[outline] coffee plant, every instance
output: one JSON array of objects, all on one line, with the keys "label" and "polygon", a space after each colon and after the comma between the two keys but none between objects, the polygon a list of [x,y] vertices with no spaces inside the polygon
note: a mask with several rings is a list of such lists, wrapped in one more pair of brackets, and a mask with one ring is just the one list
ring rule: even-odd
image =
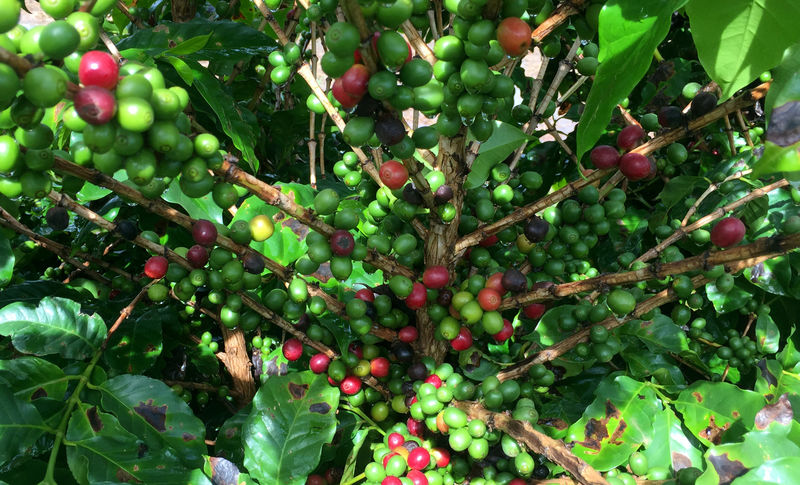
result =
[{"label": "coffee plant", "polygon": [[[564,0],[116,0],[0,0],[0,484],[36,484],[520,485],[530,483],[732,485],[797,483],[800,460],[800,352],[795,334],[800,306],[800,27],[800,6],[790,0]],[[20,13],[35,6],[53,21],[23,26]]]}]

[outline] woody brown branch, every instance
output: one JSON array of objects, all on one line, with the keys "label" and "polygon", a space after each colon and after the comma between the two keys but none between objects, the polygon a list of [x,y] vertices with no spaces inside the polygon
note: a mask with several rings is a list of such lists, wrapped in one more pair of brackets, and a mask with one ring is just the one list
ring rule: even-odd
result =
[{"label": "woody brown branch", "polygon": [[[549,362],[568,352],[578,344],[589,340],[591,326],[582,329],[566,338],[507,368],[497,374],[498,379],[502,381],[512,379],[516,379],[524,376],[528,369],[534,365]],[[622,318],[611,316],[596,324],[604,327],[610,331],[644,315],[652,310],[677,299],[677,295],[670,289],[665,289],[638,304],[630,314]],[[746,268],[751,267],[774,257],[779,253],[770,252],[765,255],[755,256],[726,265],[726,272],[735,273]],[[697,288],[712,280],[702,275],[698,275],[692,278],[692,287]]]},{"label": "woody brown branch", "polygon": [[681,239],[693,231],[700,228],[713,221],[722,217],[730,211],[747,203],[754,199],[764,196],[772,191],[790,185],[786,179],[785,178],[761,188],[755,189],[745,196],[715,210],[691,224],[684,227],[679,227],[678,230],[642,255],[637,258],[634,262],[647,261],[657,256],[667,247]]},{"label": "woody brown branch", "polygon": [[604,275],[580,281],[565,283],[546,288],[539,289],[503,300],[499,310],[523,306],[530,303],[547,301],[601,288],[627,284],[654,279],[661,279],[667,276],[685,273],[698,270],[706,270],[713,266],[747,260],[756,257],[774,257],[796,248],[800,247],[800,234],[786,236],[761,238],[752,243],[730,249],[708,252],[678,261],[667,263],[650,265],[644,268],[632,271]]},{"label": "woody brown branch", "polygon": [[535,453],[544,455],[548,460],[562,467],[574,477],[581,484],[587,485],[608,484],[601,474],[587,463],[573,454],[561,440],[556,440],[537,430],[528,422],[514,419],[507,414],[489,411],[481,403],[473,401],[453,401],[453,405],[468,414],[469,418],[482,420],[491,428],[501,430],[522,444]]},{"label": "woody brown branch", "polygon": [[[485,238],[532,216],[548,207],[568,198],[585,186],[600,180],[606,175],[614,171],[613,168],[603,170],[595,170],[587,174],[586,178],[569,184],[537,201],[518,209],[508,216],[493,223],[479,228],[473,232],[462,237],[455,245],[456,254],[461,255],[467,248],[475,245]],[[723,103],[707,114],[691,121],[686,128],[677,128],[667,132],[635,148],[632,152],[647,155],[676,141],[706,126],[728,114],[752,104],[766,95],[770,83],[764,83],[753,89]]]},{"label": "woody brown branch", "polygon": [[531,38],[534,43],[540,43],[543,39],[570,18],[569,17],[578,13],[584,8],[587,0],[573,0],[569,1],[565,1],[559,4],[549,17],[532,32]]}]

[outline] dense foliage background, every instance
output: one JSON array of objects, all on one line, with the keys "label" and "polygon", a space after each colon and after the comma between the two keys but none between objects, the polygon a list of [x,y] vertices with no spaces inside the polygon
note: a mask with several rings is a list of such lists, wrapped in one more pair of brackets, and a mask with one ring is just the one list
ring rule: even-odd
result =
[{"label": "dense foliage background", "polygon": [[279,1],[41,0],[39,7],[55,21],[28,29],[18,24],[19,0],[0,0],[0,382],[0,483],[426,484],[619,483],[792,484],[800,469],[800,353],[795,332],[800,304],[800,193],[798,189],[800,7],[790,0],[530,1],[509,0]]}]

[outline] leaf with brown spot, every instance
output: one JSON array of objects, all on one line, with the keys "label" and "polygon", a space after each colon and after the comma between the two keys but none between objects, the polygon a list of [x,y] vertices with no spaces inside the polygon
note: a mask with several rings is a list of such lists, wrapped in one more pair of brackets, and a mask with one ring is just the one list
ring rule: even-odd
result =
[{"label": "leaf with brown spot", "polygon": [[800,141],[800,101],[791,101],[773,109],[770,118],[768,128],[766,135],[767,140],[781,147],[788,147]]},{"label": "leaf with brown spot", "polygon": [[676,415],[671,407],[667,406],[655,414],[653,421],[653,432],[651,440],[644,442],[645,449],[642,451],[646,458],[650,467],[660,467],[677,471],[685,468],[694,466],[699,468],[703,468],[703,455],[699,442],[689,437],[682,426],[681,420]]},{"label": "leaf with brown spot", "polygon": [[211,478],[212,485],[237,485],[240,471],[236,465],[227,459],[218,457],[209,457],[207,460],[207,473]]},{"label": "leaf with brown spot", "polygon": [[36,357],[24,356],[10,360],[0,360],[0,384],[7,388],[18,398],[25,401],[47,397],[57,400],[62,400],[65,396],[68,384],[63,370],[58,366],[46,360]]},{"label": "leaf with brown spot", "polygon": [[768,363],[765,359],[761,359],[756,364],[759,369],[761,377],[766,381],[769,386],[777,386],[778,381],[774,374],[770,371],[768,367]]},{"label": "leaf with brown spot", "polygon": [[177,452],[161,445],[155,445],[159,452],[149,453],[152,448],[147,442],[124,428],[115,415],[106,413],[101,407],[80,403],[70,418],[65,437],[72,444],[67,451],[67,460],[71,471],[79,483],[185,483],[191,469],[201,465],[201,459],[192,464],[182,464]]},{"label": "leaf with brown spot", "polygon": [[294,382],[288,382],[288,388],[289,392],[293,399],[300,400],[304,398],[307,391],[309,387],[307,384],[303,384],[299,385]]},{"label": "leaf with brown spot", "polygon": [[146,403],[140,401],[139,405],[133,408],[135,412],[141,416],[154,428],[159,431],[165,431],[165,427],[167,407],[166,405],[158,406],[153,405],[153,400],[151,399]]},{"label": "leaf with brown spot", "polygon": [[101,430],[102,432],[103,424],[99,418],[96,406],[91,406],[86,412],[87,418],[94,432],[98,434]]},{"label": "leaf with brown spot", "polygon": [[756,414],[755,421],[755,427],[759,430],[764,430],[773,422],[777,422],[782,425],[789,425],[794,417],[792,406],[788,399],[788,394],[784,393],[776,403],[767,405]]},{"label": "leaf with brown spot", "polygon": [[682,391],[673,403],[677,411],[682,415],[684,425],[705,444],[709,445],[719,441],[721,434],[735,422],[740,421],[746,429],[751,429],[757,412],[765,405],[764,397],[755,392],[743,389],[730,383],[720,382],[699,381]]},{"label": "leaf with brown spot", "polygon": [[719,485],[728,485],[735,479],[740,476],[745,474],[748,470],[739,460],[730,460],[728,457],[728,452],[718,456],[714,455],[709,456],[708,460],[711,464],[719,477]]},{"label": "leaf with brown spot", "polygon": [[700,431],[699,436],[713,444],[720,444],[722,434],[730,427],[730,423],[725,423],[725,425],[721,427],[715,424],[715,416],[712,414],[709,419],[709,423],[704,429]]},{"label": "leaf with brown spot", "polygon": [[303,483],[306,477],[319,463],[323,445],[332,441],[337,423],[335,410],[338,405],[340,393],[338,388],[330,386],[325,375],[316,375],[309,371],[299,373],[291,373],[285,376],[275,376],[266,380],[256,394],[252,404],[252,410],[243,427],[244,464],[252,477],[262,483],[287,484]]},{"label": "leaf with brown spot", "polygon": [[643,442],[650,440],[653,432],[653,416],[662,408],[652,388],[646,384],[625,376],[618,376],[614,378],[601,381],[594,392],[597,397],[586,410],[580,420],[571,425],[567,432],[567,442],[573,442],[573,453],[598,470],[607,470],[625,463],[632,452],[637,450]]}]

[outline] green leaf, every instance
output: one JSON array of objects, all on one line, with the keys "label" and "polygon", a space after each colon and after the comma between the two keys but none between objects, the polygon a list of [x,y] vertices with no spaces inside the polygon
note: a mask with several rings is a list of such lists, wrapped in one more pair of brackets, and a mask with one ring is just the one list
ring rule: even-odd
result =
[{"label": "green leaf", "polygon": [[24,401],[30,401],[46,397],[58,400],[63,400],[67,390],[68,378],[60,367],[43,359],[25,356],[10,360],[0,360],[0,382],[18,398]]},{"label": "green leaf", "polygon": [[67,460],[71,470],[80,483],[129,483],[167,484],[186,483],[190,470],[183,465],[177,455],[171,450],[158,447],[147,441],[142,442],[140,438],[123,427],[115,416],[104,412],[91,404],[81,403],[70,417],[66,438],[70,443],[67,449]]},{"label": "green leaf", "polygon": [[292,485],[304,483],[307,476],[318,465],[322,446],[332,440],[336,427],[336,410],[339,398],[339,389],[328,385],[327,376],[306,372],[270,377],[255,395],[253,402],[253,410],[245,426],[245,464],[250,474],[263,485]]},{"label": "green leaf", "polygon": [[56,353],[66,358],[82,360],[87,358],[99,349],[107,330],[102,318],[95,314],[90,316],[80,312],[80,304],[71,300],[58,297],[46,297],[36,306],[22,302],[9,305],[0,310],[0,335],[11,336],[15,348],[22,352],[42,356]]},{"label": "green leaf", "polygon": [[[252,242],[249,246],[283,265],[290,265],[307,252],[307,245],[304,240],[308,232],[307,226],[300,224],[295,218],[286,217],[282,220],[275,223],[275,233],[269,238],[262,242]],[[255,196],[250,196],[240,205],[232,222],[240,220],[248,221],[258,215],[265,215],[272,218],[279,212],[278,208],[268,204]],[[284,191],[291,192],[292,187]]]},{"label": "green leaf", "polygon": [[203,48],[204,48],[213,34],[209,32],[208,34],[202,35],[188,39],[171,48],[166,52],[175,56],[182,56],[194,53]]},{"label": "green leaf", "polygon": [[90,182],[85,182],[80,191],[76,195],[76,199],[78,202],[85,203],[101,199],[112,193],[111,190],[98,186]]},{"label": "green leaf", "polygon": [[189,197],[182,192],[178,180],[174,179],[162,196],[165,201],[177,204],[184,208],[191,217],[197,219],[206,219],[213,222],[222,223],[222,210],[214,201],[211,193],[199,198]]},{"label": "green leaf", "polygon": [[473,163],[469,174],[464,185],[467,190],[481,186],[488,179],[491,169],[506,158],[518,148],[528,139],[528,136],[518,128],[512,125],[499,121],[495,121],[495,128],[488,140],[481,144],[478,156]]},{"label": "green leaf", "polygon": [[4,287],[10,282],[13,275],[13,271],[15,262],[15,257],[10,244],[10,240],[0,234],[0,287]]},{"label": "green leaf", "polygon": [[162,324],[174,322],[177,317],[176,312],[163,308],[151,308],[145,312],[127,320],[110,339],[104,357],[109,366],[117,373],[141,374],[154,364],[161,353],[163,345],[162,338]]},{"label": "green leaf", "polygon": [[702,468],[702,453],[699,443],[687,437],[683,430],[681,422],[669,406],[657,413],[653,420],[653,430],[652,439],[645,443],[645,449],[643,453],[646,457],[650,467],[662,467],[666,469],[678,470],[692,466]]},{"label": "green leaf", "polygon": [[725,313],[736,310],[744,306],[751,297],[751,294],[736,285],[727,293],[720,292],[717,288],[714,282],[710,282],[705,285],[707,298],[711,301],[715,309],[719,313]]},{"label": "green leaf", "polygon": [[793,338],[797,327],[792,326],[784,348],[776,356],[782,367],[788,369],[793,367],[800,362],[800,351],[798,351],[794,343]]},{"label": "green leaf", "polygon": [[217,456],[223,457],[240,466],[244,464],[244,447],[243,436],[245,424],[252,410],[252,406],[248,405],[226,420],[220,428],[217,437],[214,449]]},{"label": "green leaf", "polygon": [[76,300],[82,298],[82,294],[58,282],[46,280],[34,280],[24,282],[10,286],[4,289],[0,294],[0,308],[12,303],[37,303],[43,298],[47,296],[57,296]]},{"label": "green leaf", "polygon": [[669,29],[672,13],[683,5],[687,0],[672,0],[653,2],[642,2],[638,0],[609,0],[604,6],[599,17],[599,66],[577,129],[577,155],[578,159],[594,146],[611,119],[613,108],[625,98],[640,81],[650,66],[655,49],[665,37]]},{"label": "green leaf", "polygon": [[667,209],[672,207],[679,202],[684,200],[688,196],[701,184],[707,184],[704,178],[697,176],[680,175],[672,178],[671,177],[657,197],[665,204]]},{"label": "green leaf", "polygon": [[[197,61],[204,60],[227,63],[231,65],[254,56],[264,56],[276,48],[276,42],[261,32],[243,23],[221,20],[210,21],[205,19],[196,18],[188,22],[178,23],[165,21],[152,28],[136,30],[132,35],[122,38],[118,44],[120,50],[136,49],[145,53],[152,58],[164,53],[169,52]],[[190,44],[176,52],[172,50],[198,38],[208,37],[199,49],[189,52]]]},{"label": "green leaf", "polygon": [[241,152],[244,159],[254,171],[258,169],[259,164],[253,148],[257,143],[259,130],[252,113],[240,106],[227,90],[223,86],[220,80],[213,76],[208,70],[196,62],[189,63],[192,69],[194,77],[193,85],[213,111],[217,118],[223,131],[231,138],[235,147]]},{"label": "green leaf", "polygon": [[195,417],[187,404],[181,399],[163,382],[143,376],[122,375],[105,381],[99,388],[103,409],[114,414],[122,427],[142,440],[152,450],[162,450],[175,456],[186,466],[199,466],[203,454],[207,451],[204,441],[205,427],[202,421]]},{"label": "green leaf", "polygon": [[800,470],[800,457],[794,456],[789,456],[772,460],[763,463],[756,468],[749,471],[734,482],[735,485],[779,485],[791,483],[797,479],[797,471]]},{"label": "green leaf", "polygon": [[795,20],[800,16],[800,4],[791,0],[696,0],[691,0],[685,8],[690,20],[691,30],[700,61],[708,74],[722,89],[723,98],[728,98],[741,88],[758,77],[763,72],[779,64],[786,49],[800,39],[800,31]]},{"label": "green leaf", "polygon": [[769,314],[762,312],[757,317],[755,330],[756,334],[756,343],[758,352],[763,354],[765,353],[769,354],[776,353],[779,349],[780,330]]},{"label": "green leaf", "polygon": [[648,384],[636,381],[626,376],[619,376],[612,380],[608,379],[602,381],[595,391],[596,398],[588,407],[580,420],[570,426],[567,434],[568,440],[573,445],[572,452],[600,471],[606,471],[626,462],[631,453],[637,450],[643,442],[653,440],[653,417],[661,409],[661,405],[654,392]]},{"label": "green leaf", "polygon": [[685,426],[698,438],[705,444],[709,445],[718,440],[720,435],[732,425],[737,422],[747,429],[752,429],[755,416],[765,403],[764,398],[757,393],[739,388],[729,383],[701,381],[695,383],[680,394],[677,400],[672,402],[683,417]]},{"label": "green leaf", "polygon": [[[732,478],[740,477],[731,483],[741,485],[750,485],[757,482],[747,481],[744,477],[748,470],[777,459],[796,458],[800,455],[800,448],[784,436],[788,426],[783,429],[750,432],[745,435],[743,441],[738,443],[728,443],[716,446],[706,452],[706,461],[709,465],[704,474],[696,480],[696,485],[707,485],[725,483],[730,483]],[[769,483],[793,483],[796,479],[791,479],[787,482],[766,482]],[[797,468],[792,476],[797,477]]]},{"label": "green leaf", "polygon": [[800,171],[800,142],[787,147],[783,147],[766,140],[764,154],[757,160],[753,166],[753,170],[752,177],[756,178],[768,174],[780,172],[791,172]]},{"label": "green leaf", "polygon": [[688,344],[685,332],[667,316],[662,314],[657,314],[651,321],[634,320],[626,324],[623,328],[623,332],[637,337],[646,344],[649,349],[654,352],[666,350],[671,352],[678,353],[688,349]]},{"label": "green leaf", "polygon": [[531,341],[539,344],[542,348],[550,346],[559,341],[570,333],[563,331],[559,328],[559,320],[563,314],[571,314],[576,306],[572,305],[561,305],[550,309],[541,317],[534,331],[522,338],[525,340]]},{"label": "green leaf", "polygon": [[172,56],[166,55],[158,59],[170,64],[174,68],[176,72],[187,85],[190,86],[194,83],[194,77],[193,72],[191,68],[186,62],[179,58]]},{"label": "green leaf", "polygon": [[31,404],[15,397],[11,389],[0,385],[0,464],[5,464],[14,458],[26,452],[48,429],[35,407]]},{"label": "green leaf", "polygon": [[350,451],[346,459],[340,483],[347,483],[359,473],[356,465],[359,452],[364,444],[369,433],[369,428],[362,428],[358,427],[352,431],[347,447],[351,447]]},{"label": "green leaf", "polygon": [[774,106],[781,106],[788,102],[795,101],[800,101],[800,42],[786,50],[784,54],[781,64],[774,68],[771,72],[773,78],[765,100],[765,114],[768,122]]}]

